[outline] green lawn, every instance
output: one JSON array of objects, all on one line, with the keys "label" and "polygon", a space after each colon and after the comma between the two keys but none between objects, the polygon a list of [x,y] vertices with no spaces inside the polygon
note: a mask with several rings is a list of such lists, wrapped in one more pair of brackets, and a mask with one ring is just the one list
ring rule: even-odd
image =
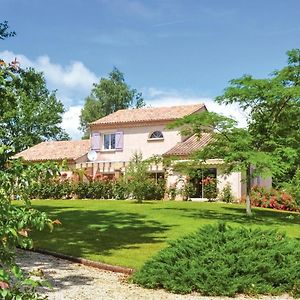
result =
[{"label": "green lawn", "polygon": [[243,206],[239,205],[212,203],[151,201],[140,204],[130,201],[90,200],[36,200],[32,202],[34,206],[48,213],[52,219],[58,219],[63,223],[50,234],[47,230],[33,234],[36,247],[42,248],[66,254],[116,265],[138,268],[151,256],[167,245],[167,241],[175,239],[192,232],[205,224],[223,221],[234,226],[259,226],[267,228],[278,228],[286,232],[291,237],[300,238],[300,214],[263,209],[255,209],[253,218],[249,219],[245,215],[245,210]]}]

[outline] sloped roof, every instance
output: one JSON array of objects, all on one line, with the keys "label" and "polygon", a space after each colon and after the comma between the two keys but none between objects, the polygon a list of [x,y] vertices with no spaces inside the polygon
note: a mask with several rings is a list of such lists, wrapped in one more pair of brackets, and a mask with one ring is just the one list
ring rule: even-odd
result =
[{"label": "sloped roof", "polygon": [[181,118],[187,115],[189,115],[198,111],[205,108],[205,104],[198,104],[194,105],[186,105],[166,107],[156,107],[133,109],[126,109],[120,110],[91,123],[91,125],[107,125],[133,123],[141,123],[159,121],[170,121]]},{"label": "sloped roof", "polygon": [[172,148],[162,155],[165,156],[183,156],[185,157],[190,155],[194,152],[201,149],[207,145],[211,140],[212,138],[211,134],[207,133],[202,133],[201,138],[197,137],[199,136],[193,135],[187,139],[183,142],[178,143]]},{"label": "sloped roof", "polygon": [[22,157],[26,161],[49,161],[47,160],[59,161],[64,159],[71,160],[75,160],[80,157],[84,155],[89,151],[90,145],[90,140],[79,140],[77,141],[50,141],[42,142],[19,153],[13,157],[16,158]]}]

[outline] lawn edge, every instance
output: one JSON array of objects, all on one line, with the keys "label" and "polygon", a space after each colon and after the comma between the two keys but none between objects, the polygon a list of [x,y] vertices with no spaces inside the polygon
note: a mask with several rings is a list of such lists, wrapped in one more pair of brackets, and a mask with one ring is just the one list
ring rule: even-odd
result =
[{"label": "lawn edge", "polygon": [[131,268],[124,267],[112,265],[100,262],[97,262],[90,260],[78,257],[76,257],[44,249],[38,248],[34,248],[36,249],[25,249],[26,251],[30,251],[40,253],[45,255],[49,255],[53,256],[57,258],[64,259],[73,262],[81,264],[85,266],[87,266],[103,270],[126,274],[129,275],[133,274],[135,270]]}]

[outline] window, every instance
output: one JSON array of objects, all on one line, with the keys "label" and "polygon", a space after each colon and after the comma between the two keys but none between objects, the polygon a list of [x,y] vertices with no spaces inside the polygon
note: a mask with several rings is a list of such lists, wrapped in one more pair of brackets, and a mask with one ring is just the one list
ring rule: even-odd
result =
[{"label": "window", "polygon": [[152,132],[149,138],[150,139],[162,139],[164,138],[162,132],[160,131],[156,131]]},{"label": "window", "polygon": [[114,149],[112,150],[116,149],[116,134],[114,133],[112,134],[104,134],[103,142],[104,146],[104,149],[107,150]]}]

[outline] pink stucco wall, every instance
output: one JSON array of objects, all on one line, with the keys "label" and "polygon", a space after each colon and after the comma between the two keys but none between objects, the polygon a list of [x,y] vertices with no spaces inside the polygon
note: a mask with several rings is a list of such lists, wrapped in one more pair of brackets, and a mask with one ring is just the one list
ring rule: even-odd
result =
[{"label": "pink stucco wall", "polygon": [[[181,141],[182,139],[179,133],[178,129],[168,129],[163,125],[153,125],[151,126],[134,127],[128,128],[106,129],[102,129],[96,130],[101,133],[101,150],[97,151],[98,155],[97,160],[100,161],[129,161],[132,157],[135,152],[141,152],[144,160],[154,155],[160,155],[164,153]],[[122,150],[103,150],[103,134],[119,132],[123,132],[123,136],[124,140]],[[149,140],[149,135],[155,131],[162,131],[164,138],[163,140]]]}]

